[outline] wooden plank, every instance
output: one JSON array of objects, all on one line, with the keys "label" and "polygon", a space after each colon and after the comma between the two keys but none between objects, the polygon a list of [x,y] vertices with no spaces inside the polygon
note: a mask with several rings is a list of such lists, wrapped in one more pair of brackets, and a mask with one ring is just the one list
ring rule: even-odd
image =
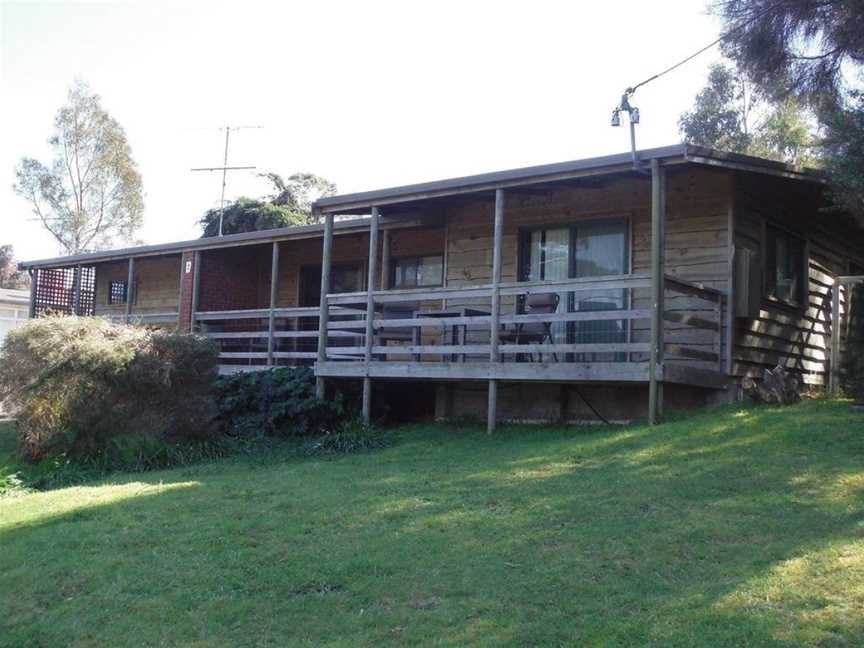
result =
[{"label": "wooden plank", "polygon": [[[544,354],[642,352],[649,352],[649,343],[582,343],[578,344],[499,344],[499,351],[503,354]],[[485,355],[490,353],[491,345],[487,344],[471,345],[377,345],[372,348],[373,355],[445,355],[450,354]],[[330,346],[327,353],[336,352],[348,355],[364,355],[366,346],[340,347]]]},{"label": "wooden plank", "polygon": [[[587,321],[610,321],[648,319],[652,312],[648,309],[635,309],[633,310],[597,311],[581,311],[566,313],[534,314],[502,315],[499,319],[499,323],[556,322]],[[373,326],[376,330],[394,327],[413,327],[417,328],[430,327],[486,325],[491,324],[491,315],[479,315],[478,316],[442,317],[426,317],[374,320]],[[330,330],[365,330],[365,322],[360,321],[352,322],[331,322],[327,325]]]},{"label": "wooden plank", "polygon": [[840,305],[840,284],[838,283],[832,288],[830,346],[829,383],[829,388],[832,393],[836,393],[839,390],[840,384],[839,360],[840,356],[840,322],[841,318]]},{"label": "wooden plank", "polygon": [[665,382],[689,385],[708,388],[721,389],[726,388],[729,382],[728,377],[724,374],[714,370],[706,369],[673,363],[666,363],[663,368],[663,379]]},{"label": "wooden plank", "polygon": [[[519,295],[529,293],[571,292],[632,288],[649,288],[651,284],[650,276],[642,274],[579,278],[538,282],[503,282],[499,284],[501,295]],[[405,289],[385,291],[375,291],[375,304],[447,299],[487,297],[491,295],[491,284],[476,285],[478,286],[428,289]],[[351,293],[337,293],[326,295],[330,304],[350,304],[366,303],[366,291]]]},{"label": "wooden plank", "polygon": [[[327,343],[329,307],[327,294],[330,288],[330,279],[334,218],[332,214],[327,214],[325,219],[323,239],[321,281],[320,296],[317,362],[324,363],[327,359]],[[325,384],[323,378],[316,375],[316,396],[320,399],[325,398]]]},{"label": "wooden plank", "polygon": [[683,324],[687,326],[713,331],[718,331],[720,327],[718,323],[699,317],[683,313],[671,311],[666,311],[664,314],[665,321]]},{"label": "wooden plank", "polygon": [[714,362],[720,357],[719,353],[700,350],[676,344],[667,344],[665,346],[665,353],[669,356],[683,358],[709,361]]},{"label": "wooden plank", "polygon": [[592,381],[615,382],[644,382],[648,380],[648,364],[643,362],[599,363],[509,363],[469,362],[461,363],[441,362],[329,362],[315,363],[316,376],[355,378],[368,375],[373,378],[391,378],[425,380],[496,380],[564,382]]},{"label": "wooden plank", "polygon": [[673,290],[677,292],[692,295],[711,302],[719,302],[724,293],[722,291],[706,286],[702,283],[689,281],[667,274],[665,277],[665,288],[668,290]]}]

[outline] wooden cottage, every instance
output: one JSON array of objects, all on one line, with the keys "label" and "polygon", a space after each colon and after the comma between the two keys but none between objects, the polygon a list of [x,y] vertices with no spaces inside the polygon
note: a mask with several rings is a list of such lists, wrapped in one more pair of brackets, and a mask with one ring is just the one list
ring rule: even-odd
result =
[{"label": "wooden cottage", "polygon": [[222,371],[247,371],[278,365],[312,365],[322,394],[329,380],[362,380],[364,415],[397,393],[398,401],[439,416],[486,415],[492,428],[496,420],[624,420],[647,416],[657,421],[665,406],[682,408],[739,398],[740,379],[780,364],[798,373],[807,385],[826,385],[839,370],[846,277],[864,275],[864,232],[827,207],[825,180],[817,173],[771,161],[685,145],[640,151],[635,166],[629,153],[326,198],[313,207],[322,224],[81,255],[20,264],[34,275],[31,310],[74,312],[199,332],[220,341]]}]

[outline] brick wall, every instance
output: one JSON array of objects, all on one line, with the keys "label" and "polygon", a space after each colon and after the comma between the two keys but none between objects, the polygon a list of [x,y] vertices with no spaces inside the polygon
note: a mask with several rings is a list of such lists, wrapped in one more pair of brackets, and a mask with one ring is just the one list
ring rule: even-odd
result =
[{"label": "brick wall", "polygon": [[203,251],[200,253],[201,265],[200,270],[198,311],[209,311],[233,310],[263,308],[269,306],[266,300],[262,300],[260,286],[269,276],[269,256],[261,251],[269,252],[270,245],[227,248]]}]

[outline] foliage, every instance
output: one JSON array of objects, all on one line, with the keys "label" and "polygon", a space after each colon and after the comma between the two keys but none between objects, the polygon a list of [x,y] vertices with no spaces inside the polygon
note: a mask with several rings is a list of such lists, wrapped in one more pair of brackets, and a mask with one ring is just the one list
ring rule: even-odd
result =
[{"label": "foliage", "polygon": [[864,108],[861,98],[861,84],[864,74],[864,5],[858,0],[788,0],[782,3],[771,0],[715,0],[713,10],[724,18],[727,35],[722,49],[763,92],[783,99],[792,97],[812,110],[819,122],[823,136],[820,146],[820,155],[832,180],[833,192],[837,204],[864,224]]},{"label": "foliage", "polygon": [[826,169],[833,182],[832,192],[836,203],[852,214],[857,215],[864,224],[864,93],[855,93],[853,102],[848,109],[829,112],[824,114],[827,134],[822,144],[826,152]]},{"label": "foliage", "polygon": [[60,108],[55,118],[55,131],[48,141],[54,152],[52,163],[46,164],[32,158],[22,158],[16,169],[14,190],[30,203],[35,215],[68,254],[113,246],[115,239],[129,242],[143,221],[143,199],[141,178],[122,127],[101,106],[100,98],[84,82],[76,81],[69,90],[67,104]]},{"label": "foliage", "polygon": [[839,105],[844,101],[845,83],[844,74],[849,68],[864,64],[864,10],[859,0],[741,0],[715,0],[712,7],[725,21],[727,35],[723,43],[724,52],[738,64],[749,78],[774,93],[785,96],[789,92],[818,109]]},{"label": "foliage", "polygon": [[309,456],[320,456],[350,454],[383,448],[389,446],[392,441],[392,435],[387,434],[358,418],[352,418],[338,427],[333,431],[305,441],[300,447],[301,454]]},{"label": "foliage", "polygon": [[739,72],[727,64],[715,64],[710,67],[707,84],[696,96],[693,109],[683,114],[679,120],[679,128],[685,140],[694,144],[803,165],[813,165],[814,140],[808,120],[798,102],[791,97],[775,102],[762,93]]},{"label": "foliage", "polygon": [[86,486],[0,498],[0,646],[283,646],[332,644],[356,646],[478,645],[750,648],[864,646],[864,544],[861,521],[864,514],[864,414],[851,411],[848,402],[824,400],[782,408],[733,406],[699,412],[659,425],[568,427],[510,426],[490,438],[482,427],[455,432],[439,424],[400,429],[400,444],[373,454],[360,453],[330,461],[292,457],[272,464],[245,457],[148,474],[120,475]]},{"label": "foliage", "polygon": [[46,317],[30,321],[9,333],[0,352],[0,397],[17,413],[20,453],[31,462],[60,457],[75,461],[126,465],[152,456],[157,464],[165,444],[211,439],[216,410],[212,392],[217,353],[212,342],[204,338],[114,324],[98,318]]},{"label": "foliage", "polygon": [[217,398],[219,405],[219,415],[226,427],[229,435],[243,437],[299,437],[333,432],[346,414],[342,399],[338,397],[332,400],[319,400],[315,394],[315,379],[311,369],[282,367],[264,371],[238,373],[220,378],[217,382]]},{"label": "foliage", "polygon": [[[222,215],[222,234],[232,234],[315,223],[312,213],[312,204],[317,198],[334,194],[336,190],[336,185],[325,179],[310,173],[296,173],[284,179],[277,173],[258,174],[269,181],[273,188],[273,193],[260,199],[254,199],[243,197],[225,206]],[[209,209],[199,222],[203,230],[202,237],[218,236],[219,230],[220,209]]]},{"label": "foliage", "polygon": [[30,282],[28,274],[18,270],[14,258],[13,248],[12,245],[2,245],[0,248],[0,288],[9,289],[24,289],[29,288]]}]

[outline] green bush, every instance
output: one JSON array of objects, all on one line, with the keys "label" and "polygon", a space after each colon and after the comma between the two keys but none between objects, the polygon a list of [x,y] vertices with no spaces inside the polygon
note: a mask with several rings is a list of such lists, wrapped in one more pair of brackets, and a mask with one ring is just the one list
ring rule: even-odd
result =
[{"label": "green bush", "polygon": [[241,437],[306,437],[332,432],[338,428],[347,415],[342,398],[338,396],[331,400],[319,400],[315,394],[315,379],[311,369],[281,367],[269,370],[241,373],[219,378],[217,382],[217,394],[220,417],[230,435]]},{"label": "green bush", "polygon": [[0,352],[0,398],[9,404],[18,418],[19,452],[31,462],[62,456],[69,460],[103,464],[163,463],[170,444],[193,441],[198,443],[214,438],[216,409],[212,390],[216,375],[217,349],[205,338],[111,323],[100,318],[62,317],[38,318],[9,333]]}]

